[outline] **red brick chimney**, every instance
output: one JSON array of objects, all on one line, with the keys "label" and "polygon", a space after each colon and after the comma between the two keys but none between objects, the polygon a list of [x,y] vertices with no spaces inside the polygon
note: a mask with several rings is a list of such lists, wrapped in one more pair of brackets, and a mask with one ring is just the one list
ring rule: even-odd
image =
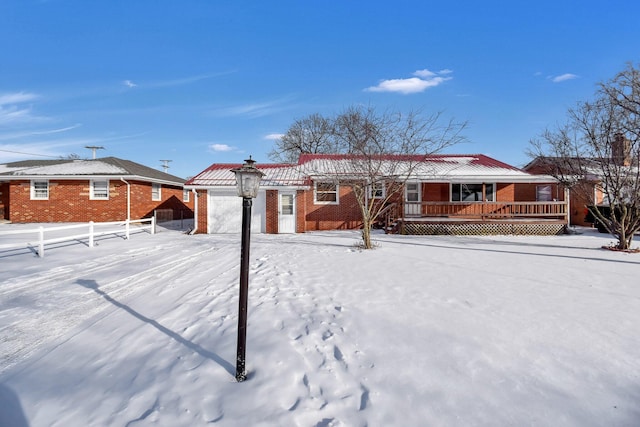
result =
[{"label": "red brick chimney", "polygon": [[621,133],[617,133],[614,135],[614,139],[612,143],[612,160],[616,165],[627,166],[631,166],[631,152],[630,141]]}]

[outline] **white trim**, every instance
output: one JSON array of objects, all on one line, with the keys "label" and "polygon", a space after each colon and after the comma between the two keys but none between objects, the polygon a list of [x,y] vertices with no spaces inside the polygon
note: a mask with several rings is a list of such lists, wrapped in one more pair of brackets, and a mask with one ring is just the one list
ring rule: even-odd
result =
[{"label": "white trim", "polygon": [[183,188],[183,193],[182,202],[187,203],[191,202],[190,201],[190,190]]},{"label": "white trim", "polygon": [[[368,186],[368,195],[369,199],[384,199],[386,196],[386,185],[385,181],[377,181]],[[380,190],[380,195],[376,195],[377,191]],[[375,187],[380,186],[380,189]]]},{"label": "white trim", "polygon": [[154,201],[161,201],[162,199],[162,184],[153,182],[151,184],[151,200]]},{"label": "white trim", "polygon": [[[109,200],[110,194],[110,182],[107,178],[107,180],[91,179],[90,182],[90,200]],[[96,196],[95,185],[97,183],[103,183],[106,182],[106,197],[100,196]]]},{"label": "white trim", "polygon": [[[404,200],[407,202],[417,203],[422,201],[422,186],[421,182],[413,181],[409,181],[405,183],[405,189]],[[410,185],[414,185],[414,183],[417,187],[417,190],[418,200],[414,201],[409,201],[407,197],[409,193],[408,186]],[[414,193],[414,191],[411,192]]]},{"label": "white trim", "polygon": [[[50,190],[49,180],[43,179],[34,179],[30,180],[30,200],[49,200],[49,196]],[[37,197],[37,194],[35,186],[36,183],[46,183],[46,197]],[[42,189],[38,190],[38,191],[42,192],[43,190]]]},{"label": "white trim", "polygon": [[[296,233],[297,218],[296,201],[296,191],[283,191],[278,193],[278,234],[289,233]],[[285,215],[283,213],[283,203],[282,205],[283,196],[291,196],[291,205],[292,213]],[[287,226],[288,228],[283,228],[283,226]],[[283,221],[286,219],[291,221]]]},{"label": "white trim", "polygon": [[180,187],[184,186],[183,182],[178,182],[158,179],[137,175],[93,175],[89,174],[85,175],[53,175],[49,174],[35,175],[31,174],[17,175],[10,175],[6,174],[1,176],[1,181],[30,180],[48,180],[50,181],[55,180],[84,181],[92,179],[101,180],[107,179],[110,180],[122,178],[133,181],[139,181],[149,183],[153,182],[169,186]]}]

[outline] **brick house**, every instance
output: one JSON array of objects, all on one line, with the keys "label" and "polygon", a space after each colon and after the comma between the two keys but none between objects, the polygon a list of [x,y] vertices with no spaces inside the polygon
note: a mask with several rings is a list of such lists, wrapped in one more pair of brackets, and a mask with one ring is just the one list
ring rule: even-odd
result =
[{"label": "brick house", "polygon": [[[521,229],[546,229],[535,234],[561,233],[567,223],[564,195],[554,178],[542,175],[533,175],[484,155],[432,155],[427,157],[415,157],[421,165],[413,169],[397,198],[385,201],[389,204],[386,221],[395,224],[400,231],[434,234],[433,230],[450,233],[500,233],[513,232],[515,223]],[[259,194],[252,204],[252,231],[267,233],[297,233],[322,230],[353,229],[361,227],[361,214],[352,188],[340,183],[340,165],[347,165],[355,158],[345,155],[301,155],[298,164],[256,164],[265,175],[261,181]],[[236,195],[235,176],[230,170],[242,166],[238,164],[214,164],[189,180],[184,186],[198,194],[195,209],[197,233],[216,233],[239,232],[241,225],[241,199]],[[384,185],[371,192],[371,197],[377,197],[385,191]],[[387,160],[398,162],[408,156],[387,156]],[[387,185],[395,180],[391,176],[385,176]],[[458,230],[464,224],[467,231]]]},{"label": "brick house", "polygon": [[194,204],[191,194],[183,189],[184,179],[154,169],[134,162],[112,157],[90,160],[33,160],[13,162],[0,165],[0,219],[16,223],[51,222],[99,222],[146,218],[152,216],[155,210],[162,209],[176,219],[192,217]]},{"label": "brick house", "polygon": [[[565,158],[546,156],[538,156],[522,168],[527,172],[536,175],[547,175],[564,176],[572,178],[575,184],[565,188],[569,205],[569,217],[571,225],[591,226],[594,224],[587,221],[588,206],[608,204],[601,173],[619,166],[624,173],[628,173],[632,176],[638,176],[638,169],[639,160],[632,155],[630,141],[621,134],[615,134],[611,146],[611,158]],[[582,176],[574,176],[586,171],[589,173]],[[629,172],[624,172],[626,167]]]}]

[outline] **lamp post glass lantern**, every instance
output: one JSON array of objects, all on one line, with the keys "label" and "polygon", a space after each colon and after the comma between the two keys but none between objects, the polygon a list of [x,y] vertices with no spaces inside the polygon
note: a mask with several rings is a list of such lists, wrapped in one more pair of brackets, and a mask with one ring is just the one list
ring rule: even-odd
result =
[{"label": "lamp post glass lantern", "polygon": [[250,156],[249,159],[245,160],[245,164],[241,168],[233,169],[231,171],[235,173],[238,195],[240,197],[253,199],[257,196],[260,180],[264,174],[254,166],[255,162]]},{"label": "lamp post glass lantern", "polygon": [[245,364],[247,317],[248,289],[249,255],[252,199],[257,196],[260,180],[264,174],[254,166],[255,162],[250,156],[241,168],[234,169],[230,170],[235,174],[238,194],[243,199],[242,218],[242,227],[240,271],[240,286],[237,349],[236,366],[236,381],[241,382],[247,379]]}]

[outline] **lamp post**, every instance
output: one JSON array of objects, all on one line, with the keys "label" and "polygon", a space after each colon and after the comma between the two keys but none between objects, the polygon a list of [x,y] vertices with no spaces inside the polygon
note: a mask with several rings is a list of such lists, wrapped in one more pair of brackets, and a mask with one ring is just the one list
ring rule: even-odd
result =
[{"label": "lamp post", "polygon": [[260,180],[264,174],[254,166],[255,162],[250,156],[240,168],[230,170],[235,174],[238,196],[243,198],[242,211],[242,227],[241,246],[240,279],[239,310],[236,367],[236,381],[241,382],[247,379],[245,365],[248,291],[249,257],[252,199],[257,196]]}]

